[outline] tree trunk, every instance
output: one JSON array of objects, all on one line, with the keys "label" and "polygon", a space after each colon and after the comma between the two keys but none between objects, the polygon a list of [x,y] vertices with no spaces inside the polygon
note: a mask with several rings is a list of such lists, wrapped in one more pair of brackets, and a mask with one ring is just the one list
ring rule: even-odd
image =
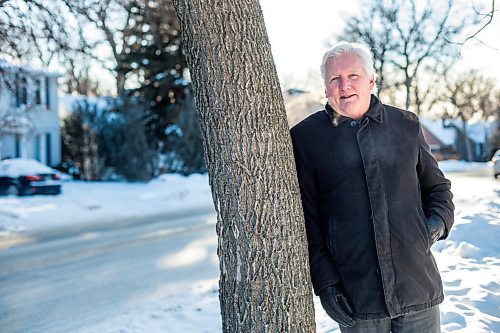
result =
[{"label": "tree trunk", "polygon": [[[117,95],[118,96],[124,96],[125,94],[125,87],[124,89],[126,78],[126,72],[123,70],[119,68],[117,71],[116,83]],[[118,67],[120,66],[119,64]]]},{"label": "tree trunk", "polygon": [[204,143],[205,156],[214,203],[218,214],[217,232],[219,237],[218,252],[220,263],[220,302],[224,332],[315,332],[315,326],[305,230],[293,155],[283,101],[260,6],[258,0],[173,0],[181,22],[182,34],[191,75]]},{"label": "tree trunk", "polygon": [[474,160],[473,156],[472,155],[472,149],[467,129],[467,122],[463,111],[459,111],[459,116],[462,122],[462,128],[464,140],[465,156],[465,160],[470,162]]},{"label": "tree trunk", "polygon": [[408,73],[408,68],[406,68],[405,71],[405,84],[406,94],[405,109],[408,110],[409,110],[411,103],[411,89],[412,81]]}]

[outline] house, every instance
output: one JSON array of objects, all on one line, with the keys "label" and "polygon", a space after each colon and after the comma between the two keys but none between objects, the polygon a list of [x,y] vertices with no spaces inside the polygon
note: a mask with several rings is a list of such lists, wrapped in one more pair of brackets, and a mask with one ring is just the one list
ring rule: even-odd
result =
[{"label": "house", "polygon": [[461,121],[449,119],[445,120],[429,120],[421,117],[420,119],[423,129],[423,134],[437,160],[448,159],[456,159],[480,162],[489,161],[492,148],[490,143],[491,139],[498,127],[498,123],[494,121],[487,122],[485,121],[467,122],[465,129]]},{"label": "house", "polygon": [[26,158],[32,158],[51,166],[55,166],[61,163],[61,134],[58,111],[58,81],[59,74],[47,71],[15,66],[0,59],[0,159],[17,157]]},{"label": "house", "polygon": [[491,140],[499,124],[495,121],[471,121],[464,123],[461,121],[453,119],[443,119],[442,122],[444,128],[452,129],[456,132],[455,148],[459,154],[462,160],[478,162],[484,162],[490,160],[493,147],[491,147]]},{"label": "house", "polygon": [[324,108],[324,104],[320,103],[320,98],[309,92],[297,89],[289,89],[285,91],[284,90],[283,95],[289,128],[293,127],[295,125],[310,115]]},{"label": "house", "polygon": [[422,126],[423,135],[437,161],[443,160],[454,159],[459,160],[460,156],[456,148],[456,134],[455,130],[448,128],[444,128],[441,121],[434,121],[421,117],[420,118],[420,122]]}]

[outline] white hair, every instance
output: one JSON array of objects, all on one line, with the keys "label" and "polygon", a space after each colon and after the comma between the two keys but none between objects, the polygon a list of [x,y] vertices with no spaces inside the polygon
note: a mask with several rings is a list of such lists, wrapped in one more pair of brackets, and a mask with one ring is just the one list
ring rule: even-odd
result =
[{"label": "white hair", "polygon": [[[341,41],[324,53],[320,69],[323,80],[325,83],[326,75],[326,64],[329,58],[334,58],[345,53],[353,53],[360,57],[362,61],[364,69],[369,77],[373,77],[375,79],[376,75],[373,64],[373,58],[370,49],[364,44],[353,42]],[[376,84],[372,90],[372,91],[376,91]]]}]

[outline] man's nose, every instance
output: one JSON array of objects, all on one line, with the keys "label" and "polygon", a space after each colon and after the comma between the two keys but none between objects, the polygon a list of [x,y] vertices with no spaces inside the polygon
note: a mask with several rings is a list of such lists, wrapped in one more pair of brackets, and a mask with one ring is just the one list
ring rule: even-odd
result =
[{"label": "man's nose", "polygon": [[339,84],[339,89],[342,90],[346,90],[348,88],[349,84],[348,80],[345,78],[340,77],[339,80],[340,81]]}]

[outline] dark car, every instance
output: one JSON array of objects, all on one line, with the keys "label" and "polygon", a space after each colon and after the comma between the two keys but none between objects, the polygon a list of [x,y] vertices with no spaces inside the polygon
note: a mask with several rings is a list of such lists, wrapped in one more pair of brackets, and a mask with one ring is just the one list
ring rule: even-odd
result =
[{"label": "dark car", "polygon": [[31,159],[14,158],[4,160],[0,162],[0,194],[7,195],[23,195],[46,194],[55,195],[61,193],[61,184],[60,177],[55,170],[35,160]]}]

